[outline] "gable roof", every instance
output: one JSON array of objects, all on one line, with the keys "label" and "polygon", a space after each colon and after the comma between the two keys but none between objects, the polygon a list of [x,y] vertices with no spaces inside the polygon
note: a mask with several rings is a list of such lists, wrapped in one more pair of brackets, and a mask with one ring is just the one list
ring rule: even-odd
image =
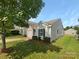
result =
[{"label": "gable roof", "polygon": [[53,20],[52,20],[44,22],[44,24],[51,25],[53,25],[57,22],[62,20],[60,19],[55,19]]},{"label": "gable roof", "polygon": [[[50,20],[45,22],[40,23],[42,22],[37,23],[29,21],[29,25],[33,27],[31,28],[35,28],[40,27],[41,24],[44,24],[48,26],[49,25],[53,25],[57,22],[61,21],[61,19],[52,19],[54,20]],[[42,27],[42,26],[41,25],[41,27]]]},{"label": "gable roof", "polygon": [[38,24],[34,22],[29,21],[29,26],[30,26],[34,29],[38,27]]}]

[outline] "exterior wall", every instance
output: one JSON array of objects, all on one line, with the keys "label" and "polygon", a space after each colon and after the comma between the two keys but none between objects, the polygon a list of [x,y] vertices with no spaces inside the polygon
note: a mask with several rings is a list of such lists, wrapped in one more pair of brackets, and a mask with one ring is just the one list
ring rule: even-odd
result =
[{"label": "exterior wall", "polygon": [[52,41],[56,39],[56,29],[55,25],[51,27],[51,31],[52,29],[51,34],[51,40],[49,41]]},{"label": "exterior wall", "polygon": [[33,28],[32,30],[31,25],[27,30],[27,37],[28,39],[32,39],[33,33]]},{"label": "exterior wall", "polygon": [[63,26],[60,20],[58,20],[51,28],[51,41],[52,41],[58,38],[59,37],[64,35],[64,31]]},{"label": "exterior wall", "polygon": [[27,28],[23,27],[23,35],[27,35]]}]

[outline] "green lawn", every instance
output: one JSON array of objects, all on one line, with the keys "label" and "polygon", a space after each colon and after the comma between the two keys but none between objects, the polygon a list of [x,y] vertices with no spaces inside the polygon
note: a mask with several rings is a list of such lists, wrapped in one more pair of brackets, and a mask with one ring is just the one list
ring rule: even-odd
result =
[{"label": "green lawn", "polygon": [[[21,36],[20,39],[22,40],[17,40],[19,38],[20,37],[8,37],[7,41],[9,39],[10,39],[14,41],[8,42],[7,43],[7,48],[11,47],[12,48],[12,52],[7,54],[3,53],[4,54],[0,54],[0,59],[79,59],[79,41],[77,41],[74,37],[65,35],[65,36],[61,38],[56,40],[56,41],[49,44],[49,43],[42,42],[40,41],[41,42],[37,41],[25,41],[26,38]],[[0,46],[1,48],[1,44],[0,42]],[[14,39],[16,39],[16,42],[15,40]]]}]

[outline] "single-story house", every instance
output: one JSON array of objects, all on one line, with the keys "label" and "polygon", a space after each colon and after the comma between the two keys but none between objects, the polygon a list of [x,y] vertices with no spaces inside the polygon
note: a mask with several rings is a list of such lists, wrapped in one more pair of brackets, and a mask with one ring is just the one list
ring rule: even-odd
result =
[{"label": "single-story house", "polygon": [[49,21],[36,23],[32,22],[29,23],[29,28],[20,28],[19,30],[21,34],[25,35],[26,34],[29,39],[32,39],[33,36],[40,37],[42,41],[43,40],[44,40],[45,37],[51,38],[50,39],[49,38],[50,42],[58,38],[59,37],[60,37],[64,35],[64,31],[63,26],[61,20],[62,19],[54,19],[56,20],[51,20]]},{"label": "single-story house", "polygon": [[67,35],[76,36],[77,34],[76,35],[77,30],[73,29],[67,29],[69,30],[65,30],[64,33]]}]

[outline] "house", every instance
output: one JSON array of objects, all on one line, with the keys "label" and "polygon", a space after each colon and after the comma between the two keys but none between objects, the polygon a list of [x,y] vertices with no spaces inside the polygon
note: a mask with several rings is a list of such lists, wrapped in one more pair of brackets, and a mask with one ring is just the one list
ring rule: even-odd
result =
[{"label": "house", "polygon": [[25,33],[29,39],[32,39],[33,36],[40,37],[42,41],[43,40],[46,40],[44,39],[45,37],[49,38],[50,42],[51,42],[59,37],[60,37],[64,35],[64,31],[63,26],[61,20],[62,19],[54,19],[56,20],[51,20],[49,21],[36,23],[32,22],[29,22],[29,28],[26,29],[24,28],[25,29],[21,28],[19,29],[20,33],[24,35]]},{"label": "house", "polygon": [[19,30],[19,34],[24,35],[22,36],[27,36],[27,30],[30,29],[31,26],[33,30],[33,26],[35,25],[36,27],[37,23],[33,22],[30,21],[29,24],[29,28],[23,27],[21,27],[14,25],[15,30]]},{"label": "house", "polygon": [[76,36],[76,33],[77,31],[73,29],[69,29],[63,32],[67,35]]},{"label": "house", "polygon": [[24,36],[28,35],[27,34],[27,28],[25,27],[21,27],[14,25],[15,30],[19,30],[19,34],[20,34]]}]

